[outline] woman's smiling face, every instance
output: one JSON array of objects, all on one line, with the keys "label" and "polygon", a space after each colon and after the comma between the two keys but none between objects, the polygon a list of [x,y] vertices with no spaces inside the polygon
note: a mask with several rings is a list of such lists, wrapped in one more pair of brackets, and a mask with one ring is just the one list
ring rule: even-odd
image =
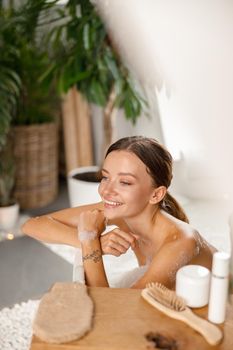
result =
[{"label": "woman's smiling face", "polygon": [[133,153],[128,151],[121,150],[109,153],[104,162],[102,173],[102,179],[99,188],[99,193],[104,203],[105,216],[110,219],[117,218],[122,218],[133,217],[141,213],[149,203],[151,197],[155,188],[152,178],[147,172],[145,164]]}]

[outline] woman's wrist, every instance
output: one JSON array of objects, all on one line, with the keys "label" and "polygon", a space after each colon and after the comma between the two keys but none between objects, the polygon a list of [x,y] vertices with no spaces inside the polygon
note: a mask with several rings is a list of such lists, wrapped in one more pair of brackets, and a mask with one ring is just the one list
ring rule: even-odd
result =
[{"label": "woman's wrist", "polygon": [[94,240],[98,238],[97,231],[95,230],[79,230],[78,235],[79,240],[81,243],[86,241],[90,241]]},{"label": "woman's wrist", "polygon": [[81,241],[80,240],[81,245],[83,261],[88,260],[93,260],[94,262],[98,262],[102,260],[102,252],[100,240],[97,234],[96,237],[91,239],[85,239]]}]

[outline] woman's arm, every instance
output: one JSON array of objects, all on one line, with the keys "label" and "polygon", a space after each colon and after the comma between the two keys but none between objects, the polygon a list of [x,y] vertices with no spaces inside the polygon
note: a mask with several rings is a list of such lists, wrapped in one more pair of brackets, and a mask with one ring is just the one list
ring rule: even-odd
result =
[{"label": "woman's arm", "polygon": [[85,275],[85,281],[88,286],[109,287],[105,271],[102,256],[102,252],[101,248],[100,237],[101,232],[98,228],[100,224],[103,219],[103,212],[98,210],[93,210],[91,211],[86,211],[80,214],[78,221],[78,230],[79,240],[81,245],[82,251],[82,256]]},{"label": "woman's arm", "polygon": [[85,279],[87,286],[109,287],[103,263],[101,248],[101,246],[99,238],[95,239],[81,242],[82,252],[83,263],[85,275]]},{"label": "woman's arm", "polygon": [[81,247],[77,235],[77,230],[78,218],[81,212],[88,210],[102,209],[102,203],[94,203],[96,204],[87,205],[73,208],[69,208],[38,217],[34,218],[31,218],[24,223],[22,227],[22,232],[36,239],[50,243],[57,243],[70,245],[76,247]]},{"label": "woman's arm", "polygon": [[[23,233],[37,239],[48,243],[52,243],[65,244],[70,245],[74,247],[81,247],[77,235],[77,231],[78,217],[83,211],[97,209],[102,209],[103,207],[102,203],[96,203],[94,204],[81,206],[79,207],[63,209],[58,211],[27,220],[23,225],[21,229]],[[102,228],[104,229],[104,225]]]},{"label": "woman's arm", "polygon": [[58,221],[51,216],[44,215],[39,217],[29,219],[21,228],[23,233],[28,235],[38,240],[50,243],[64,244],[69,245],[75,247],[80,247],[80,243],[77,236],[77,228],[62,223]]},{"label": "woman's arm", "polygon": [[[36,239],[50,243],[64,244],[76,247],[80,247],[77,231],[78,217],[84,211],[93,210],[95,209],[102,210],[103,206],[101,203],[65,209],[45,215],[27,220],[22,227],[22,232]],[[116,256],[123,254],[128,250],[130,246],[134,247],[136,238],[130,233],[127,226],[121,221],[119,220],[115,222],[108,222],[112,225],[118,225],[124,229],[122,230],[117,228],[108,233],[103,235],[100,238],[102,254],[108,254]]]}]

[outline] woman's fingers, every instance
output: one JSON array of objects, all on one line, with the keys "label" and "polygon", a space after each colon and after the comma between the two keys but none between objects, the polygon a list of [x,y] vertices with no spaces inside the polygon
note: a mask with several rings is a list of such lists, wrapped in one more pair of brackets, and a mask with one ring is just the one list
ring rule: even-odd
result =
[{"label": "woman's fingers", "polygon": [[109,240],[109,245],[114,246],[118,246],[122,247],[123,250],[125,248],[127,251],[131,244],[128,240],[127,240],[118,235],[110,235]]},{"label": "woman's fingers", "polygon": [[109,247],[119,251],[122,255],[123,254],[129,249],[130,245],[131,244],[124,244],[124,245],[116,241],[112,241],[112,239],[108,244]]},{"label": "woman's fingers", "polygon": [[104,254],[111,254],[117,256],[123,254],[128,250],[130,246],[134,249],[136,239],[133,235],[117,228],[101,236],[101,242],[102,250]]},{"label": "woman's fingers", "polygon": [[137,240],[138,238],[139,237],[131,233],[123,231],[118,228],[117,228],[113,230],[116,238],[117,238],[121,241],[118,242],[122,245],[124,240],[125,244],[129,244],[132,248],[134,248]]},{"label": "woman's fingers", "polygon": [[81,212],[78,218],[78,230],[81,231],[94,231],[98,233],[98,236],[105,228],[105,218],[103,214],[103,211],[98,210],[94,209],[96,210],[89,210]]},{"label": "woman's fingers", "polygon": [[134,237],[131,233],[127,232],[124,231],[118,228],[116,228],[113,230],[109,232],[113,235],[115,235],[121,237],[125,240],[129,242],[130,243],[132,243],[133,242],[135,238]]},{"label": "woman's fingers", "polygon": [[118,257],[124,253],[122,253],[120,251],[109,246],[107,246],[104,253],[106,255],[112,255]]},{"label": "woman's fingers", "polygon": [[123,247],[119,245],[113,243],[113,244],[106,246],[105,249],[104,254],[112,255],[117,256],[119,256],[126,253],[126,252],[128,250]]}]

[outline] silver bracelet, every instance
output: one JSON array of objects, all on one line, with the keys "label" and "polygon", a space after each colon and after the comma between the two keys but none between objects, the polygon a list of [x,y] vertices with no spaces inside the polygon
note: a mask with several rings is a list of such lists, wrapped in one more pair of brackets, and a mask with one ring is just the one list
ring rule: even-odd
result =
[{"label": "silver bracelet", "polygon": [[83,230],[84,231],[79,231],[78,236],[78,237],[80,241],[81,242],[89,240],[95,240],[93,239],[97,238],[97,231],[93,231]]}]

